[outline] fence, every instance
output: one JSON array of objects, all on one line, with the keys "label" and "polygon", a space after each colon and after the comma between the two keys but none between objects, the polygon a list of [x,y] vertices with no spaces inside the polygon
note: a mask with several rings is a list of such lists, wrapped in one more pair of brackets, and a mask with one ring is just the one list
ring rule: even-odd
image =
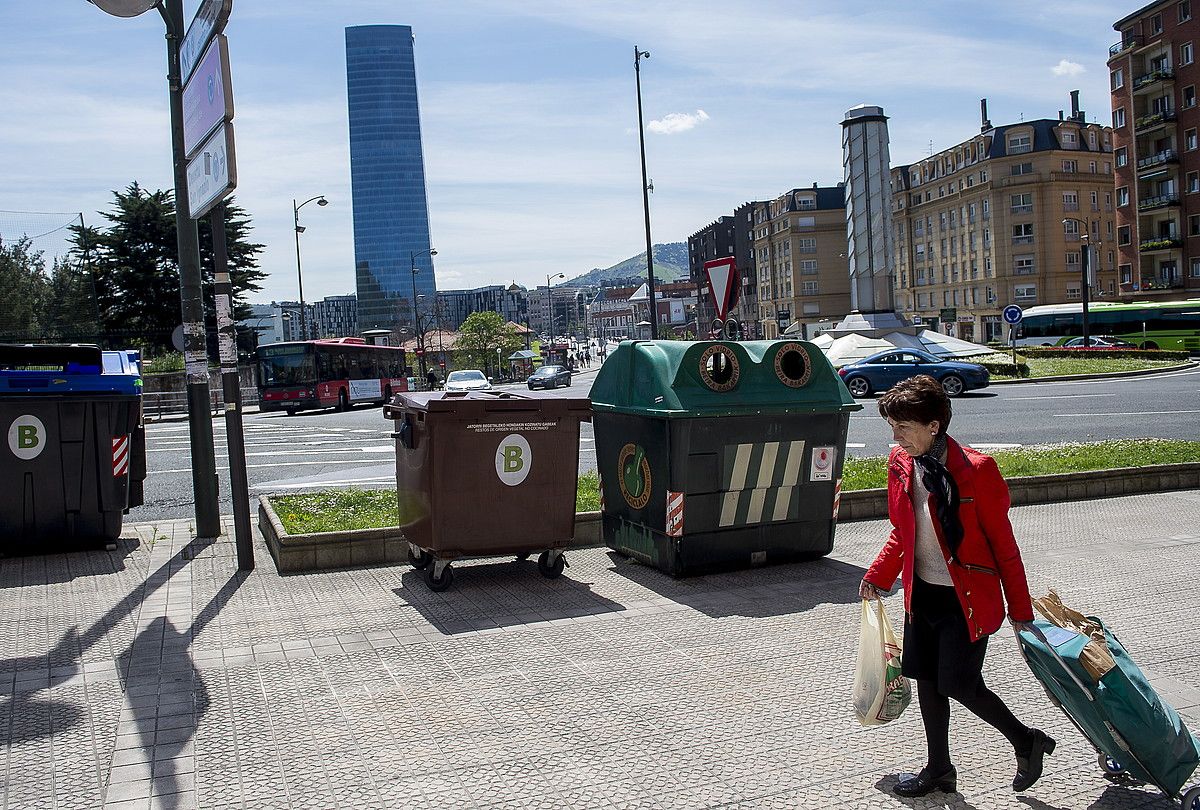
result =
[{"label": "fence", "polygon": [[[143,394],[143,411],[146,420],[152,422],[187,414],[188,410],[186,391],[163,391],[161,392],[147,392]],[[222,389],[210,389],[210,411],[214,417],[224,412],[225,404]],[[241,392],[243,405],[258,405],[258,389],[253,387],[249,388],[242,387]]]}]

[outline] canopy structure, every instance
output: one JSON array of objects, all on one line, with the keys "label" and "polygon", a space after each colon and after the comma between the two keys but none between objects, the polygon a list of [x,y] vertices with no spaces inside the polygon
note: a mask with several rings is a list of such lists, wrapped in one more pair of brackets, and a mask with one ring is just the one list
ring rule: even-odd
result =
[{"label": "canopy structure", "polygon": [[538,355],[530,350],[518,350],[507,357],[510,361],[535,359]]},{"label": "canopy structure", "polygon": [[946,335],[934,330],[924,329],[913,335],[900,332],[891,332],[878,337],[870,337],[853,333],[835,337],[829,334],[822,334],[813,339],[812,343],[821,348],[832,365],[837,368],[861,360],[874,353],[895,348],[908,348],[921,350],[941,359],[955,359],[981,356],[994,353],[994,349]]}]

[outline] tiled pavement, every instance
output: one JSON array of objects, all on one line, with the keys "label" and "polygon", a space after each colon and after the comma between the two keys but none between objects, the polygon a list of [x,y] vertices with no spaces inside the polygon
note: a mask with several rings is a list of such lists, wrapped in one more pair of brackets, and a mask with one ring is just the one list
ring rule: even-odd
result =
[{"label": "tiled pavement", "polygon": [[[888,793],[896,772],[921,766],[923,740],[916,706],[889,727],[860,729],[848,705],[858,617],[856,581],[886,533],[882,521],[840,525],[834,557],[817,562],[678,581],[598,549],[576,551],[562,580],[541,579],[532,562],[488,561],[460,566],[453,589],[434,595],[407,565],[280,578],[261,543],[255,573],[237,576],[231,540],[195,540],[187,523],[131,526],[118,550],[0,560],[0,803],[3,808],[708,808],[1165,808],[1171,806],[1151,789],[1104,779],[1087,744],[1047,700],[1020,660],[1008,629],[994,637],[986,676],[1023,719],[1050,731],[1061,742],[1042,781],[1024,797],[1006,789],[1014,765],[1000,737],[959,708],[952,729],[961,793],[903,802]],[[1013,509],[1035,594],[1053,585],[1073,607],[1103,615],[1141,665],[1164,677],[1158,684],[1200,729],[1200,654],[1195,621],[1200,605],[1200,491]],[[888,608],[899,619],[899,597]]]}]

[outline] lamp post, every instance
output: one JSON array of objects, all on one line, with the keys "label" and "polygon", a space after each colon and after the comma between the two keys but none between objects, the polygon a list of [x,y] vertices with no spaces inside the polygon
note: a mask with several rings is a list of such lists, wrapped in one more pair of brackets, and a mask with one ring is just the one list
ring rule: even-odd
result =
[{"label": "lamp post", "polygon": [[416,337],[419,367],[422,381],[426,376],[426,365],[424,353],[423,334],[420,328],[417,307],[416,279],[418,271],[415,260],[419,256],[437,256],[437,251],[434,247],[420,251],[410,251],[410,264],[412,276],[412,312],[413,326]]},{"label": "lamp post", "polygon": [[299,210],[308,204],[315,201],[321,207],[326,206],[328,202],[324,195],[317,195],[297,205],[296,200],[293,200],[294,216],[294,225],[299,299],[300,303],[300,336],[302,341],[308,339],[307,325],[302,282],[300,244],[299,236],[306,229],[299,224],[298,215]]},{"label": "lamp post", "polygon": [[651,339],[656,340],[658,336],[657,325],[657,315],[655,303],[655,284],[654,280],[651,232],[648,196],[651,186],[647,178],[647,174],[644,141],[644,134],[640,77],[640,59],[650,57],[650,52],[640,50],[636,44],[634,48],[637,97],[640,153],[646,241],[648,297],[651,315]]},{"label": "lamp post", "polygon": [[565,273],[561,272],[553,275],[547,274],[547,296],[549,315],[549,326],[548,333],[552,343],[553,342],[555,325],[554,322],[554,313],[553,300],[551,290],[551,280],[554,278],[566,278]]},{"label": "lamp post", "polygon": [[1083,345],[1085,349],[1090,346],[1089,317],[1090,283],[1090,259],[1091,245],[1089,241],[1090,229],[1088,222],[1077,218],[1066,217],[1062,220],[1064,225],[1068,222],[1075,222],[1083,225],[1081,253],[1081,290],[1082,312],[1082,329]]}]

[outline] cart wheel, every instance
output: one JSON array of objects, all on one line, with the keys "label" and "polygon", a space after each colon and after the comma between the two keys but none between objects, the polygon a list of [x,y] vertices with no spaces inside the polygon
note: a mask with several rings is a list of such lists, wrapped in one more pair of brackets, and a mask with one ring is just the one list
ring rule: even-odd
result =
[{"label": "cart wheel", "polygon": [[1097,761],[1100,768],[1108,775],[1117,776],[1125,773],[1124,767],[1116,760],[1101,752],[1098,755]]},{"label": "cart wheel", "polygon": [[422,550],[417,555],[410,546],[408,553],[409,560],[415,569],[420,570],[424,570],[429,566],[432,561],[432,556],[429,552]]},{"label": "cart wheel", "polygon": [[524,553],[518,554],[516,556],[516,560],[520,562],[521,561],[526,561],[530,555],[529,551]]},{"label": "cart wheel", "polygon": [[562,574],[565,567],[565,557],[561,554],[555,555],[553,563],[549,560],[551,556],[549,551],[543,551],[538,559],[538,568],[540,573],[545,577],[553,580]]},{"label": "cart wheel", "polygon": [[1182,810],[1200,810],[1200,784],[1186,791],[1183,795],[1181,803]]},{"label": "cart wheel", "polygon": [[425,582],[431,591],[440,592],[447,590],[453,582],[454,575],[450,564],[444,567],[440,578],[436,578],[435,574],[436,566],[429,565],[423,569]]}]

